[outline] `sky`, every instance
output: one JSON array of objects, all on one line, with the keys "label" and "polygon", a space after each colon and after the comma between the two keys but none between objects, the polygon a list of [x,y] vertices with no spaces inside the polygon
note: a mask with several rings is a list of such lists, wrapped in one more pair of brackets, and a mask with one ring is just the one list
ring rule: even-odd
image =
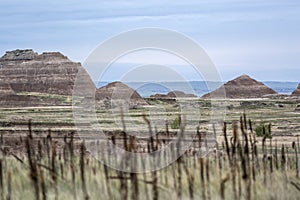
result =
[{"label": "sky", "polygon": [[[162,28],[176,31],[183,34],[197,42],[205,51],[212,60],[224,81],[232,79],[242,74],[247,74],[261,81],[300,81],[300,2],[296,0],[277,1],[273,0],[213,0],[195,1],[187,0],[183,1],[169,0],[138,1],[104,0],[81,1],[59,0],[46,1],[34,0],[0,0],[0,54],[4,55],[5,51],[17,49],[32,49],[39,53],[47,51],[57,51],[61,52],[72,60],[83,63],[95,48],[108,39],[123,32],[138,28],[153,27]],[[186,70],[187,79],[196,79]],[[164,55],[159,58],[164,60]]]}]

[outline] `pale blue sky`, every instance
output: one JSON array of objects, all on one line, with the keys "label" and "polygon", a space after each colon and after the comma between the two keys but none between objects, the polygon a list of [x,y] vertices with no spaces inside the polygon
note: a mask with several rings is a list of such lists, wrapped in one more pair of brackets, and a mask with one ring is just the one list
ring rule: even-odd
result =
[{"label": "pale blue sky", "polygon": [[172,0],[168,1],[101,1],[97,0],[91,1],[52,0],[47,2],[38,0],[0,0],[0,54],[4,54],[7,50],[31,48],[40,53],[44,51],[60,51],[75,61],[84,62],[85,58],[103,41],[119,33],[133,29],[147,27],[157,27],[175,30],[184,34],[195,40],[204,48],[215,64],[224,80],[228,80],[245,73],[250,75],[259,80],[299,81],[300,67],[300,4],[299,0],[274,1],[268,0],[264,1],[258,0],[236,0],[176,1]]}]

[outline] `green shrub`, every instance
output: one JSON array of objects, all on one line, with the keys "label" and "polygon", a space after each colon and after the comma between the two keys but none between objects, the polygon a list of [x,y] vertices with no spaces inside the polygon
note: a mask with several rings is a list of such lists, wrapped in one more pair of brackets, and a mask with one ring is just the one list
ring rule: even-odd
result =
[{"label": "green shrub", "polygon": [[172,129],[179,129],[181,124],[181,117],[179,116],[177,117],[176,118],[170,125]]},{"label": "green shrub", "polygon": [[261,123],[260,125],[255,128],[256,135],[257,137],[261,137],[272,138],[271,131],[271,124],[267,124]]}]

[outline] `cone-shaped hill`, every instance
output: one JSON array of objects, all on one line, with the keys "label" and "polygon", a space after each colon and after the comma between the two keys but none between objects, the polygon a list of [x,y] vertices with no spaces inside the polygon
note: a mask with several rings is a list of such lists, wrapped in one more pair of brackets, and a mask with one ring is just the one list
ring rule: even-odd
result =
[{"label": "cone-shaped hill", "polygon": [[224,89],[226,94],[225,93],[226,98],[235,99],[260,98],[264,96],[265,95],[273,95],[278,93],[274,91],[274,90],[268,87],[261,82],[259,82],[255,80],[247,75],[243,75],[238,77],[237,78],[226,83],[216,90],[210,93],[203,95],[202,98],[223,98],[223,94],[222,96]]},{"label": "cone-shaped hill", "polygon": [[117,81],[118,82],[113,82],[106,85],[96,90],[96,100],[97,100],[104,103],[111,100],[123,100],[129,103],[130,107],[132,107],[140,105],[147,105],[146,101],[134,90],[125,84]]},{"label": "cone-shaped hill", "polygon": [[292,92],[292,96],[300,96],[300,84],[299,82],[297,89],[296,90]]}]

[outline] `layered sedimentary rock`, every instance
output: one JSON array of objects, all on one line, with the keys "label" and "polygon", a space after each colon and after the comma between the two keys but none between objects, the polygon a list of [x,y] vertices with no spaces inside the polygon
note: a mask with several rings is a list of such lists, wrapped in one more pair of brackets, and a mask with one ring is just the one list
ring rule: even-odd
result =
[{"label": "layered sedimentary rock", "polygon": [[300,96],[300,84],[299,82],[297,89],[294,91],[293,91],[291,95],[294,96]]},{"label": "layered sedimentary rock", "polygon": [[173,91],[172,91],[167,94],[159,94],[151,95],[150,98],[168,98],[166,99],[170,98],[168,99],[173,98],[193,98],[197,97],[196,95],[192,94],[187,94],[181,91],[175,91],[177,90]]},{"label": "layered sedimentary rock", "polygon": [[11,88],[10,84],[6,83],[5,81],[0,79],[0,96],[4,96],[11,95],[15,94],[14,90]]},{"label": "layered sedimentary rock", "polygon": [[[17,50],[5,52],[5,55],[0,58],[0,95],[2,95],[0,102],[0,106],[26,106],[49,105],[66,105],[66,96],[70,96],[73,95],[73,88],[76,88],[76,92],[75,96],[83,96],[89,99],[95,95],[97,104],[107,104],[108,100],[123,100],[128,102],[131,107],[147,104],[141,96],[135,91],[126,85],[120,82],[114,82],[96,90],[96,87],[86,72],[82,67],[80,63],[71,62],[66,56],[58,52],[47,52],[39,54],[30,49],[28,50]],[[75,85],[77,75],[82,77],[77,81],[78,85]]]},{"label": "layered sedimentary rock", "polygon": [[203,98],[220,98],[224,97],[232,99],[254,98],[261,98],[267,95],[274,95],[278,93],[273,90],[262,83],[255,80],[247,75],[243,75],[239,77],[226,83],[216,90],[210,93],[203,95]]},{"label": "layered sedimentary rock", "polygon": [[35,106],[71,105],[70,97],[73,93],[73,89],[77,73],[80,72],[80,76],[82,76],[83,81],[81,86],[83,91],[88,87],[95,87],[88,75],[82,67],[80,63],[71,62],[66,56],[58,52],[47,52],[39,54],[30,49],[28,50],[21,50],[7,51],[0,59],[0,93],[1,97],[0,102],[1,107]]},{"label": "layered sedimentary rock", "polygon": [[8,51],[4,56],[0,58],[0,79],[10,85],[10,86],[15,93],[26,92],[34,92],[54,94],[67,95],[72,95],[73,87],[77,72],[80,67],[81,69],[81,64],[70,61],[67,57],[58,52],[48,52],[40,54],[35,53],[33,50],[16,50],[14,51]]},{"label": "layered sedimentary rock", "polygon": [[127,104],[131,107],[133,107],[143,105],[147,105],[147,104],[143,98],[134,90],[128,86],[121,82],[113,82],[96,90],[96,101],[100,102],[101,105],[107,107],[111,107],[113,102],[120,102],[122,101]]}]

